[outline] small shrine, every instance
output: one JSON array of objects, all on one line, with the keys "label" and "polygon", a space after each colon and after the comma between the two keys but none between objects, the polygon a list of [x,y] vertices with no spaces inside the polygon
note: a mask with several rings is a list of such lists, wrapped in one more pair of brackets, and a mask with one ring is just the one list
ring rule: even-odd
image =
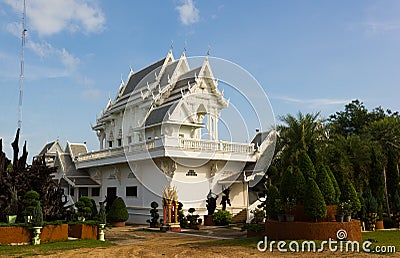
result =
[{"label": "small shrine", "polygon": [[180,232],[181,230],[180,225],[178,219],[178,200],[176,187],[172,187],[171,184],[168,188],[164,188],[163,195],[162,206],[163,204],[163,224],[160,230],[167,231]]}]

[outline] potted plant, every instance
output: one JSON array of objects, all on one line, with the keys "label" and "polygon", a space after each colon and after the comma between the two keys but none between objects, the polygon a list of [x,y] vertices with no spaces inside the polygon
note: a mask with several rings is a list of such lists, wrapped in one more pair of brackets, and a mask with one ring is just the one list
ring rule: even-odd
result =
[{"label": "potted plant", "polygon": [[32,240],[33,245],[37,245],[40,244],[40,234],[43,223],[43,216],[42,209],[40,203],[41,202],[37,202],[32,214],[32,224],[34,231],[34,236]]},{"label": "potted plant", "polygon": [[232,216],[229,211],[225,210],[219,210],[213,214],[213,222],[217,225],[223,226],[225,225],[229,225],[232,221]]},{"label": "potted plant", "polygon": [[106,212],[105,207],[103,202],[100,202],[100,208],[98,216],[99,230],[99,240],[101,241],[105,241],[104,232],[105,227],[106,223]]},{"label": "potted plant", "polygon": [[275,199],[275,211],[277,215],[279,223],[280,222],[284,222],[286,218],[285,215],[284,205],[282,204],[281,199]]},{"label": "potted plant", "polygon": [[5,211],[7,215],[7,222],[11,224],[16,222],[16,220],[18,212],[18,197],[16,187],[15,189],[15,186],[9,190],[10,194],[10,202]]},{"label": "potted plant", "polygon": [[335,220],[338,222],[343,222],[344,218],[344,202],[340,202],[342,203],[339,203],[337,208],[338,214],[335,214]]},{"label": "potted plant", "polygon": [[149,219],[145,222],[149,223],[151,228],[156,228],[160,226],[160,224],[158,220],[159,218],[158,209],[158,203],[154,201],[151,203],[151,207],[152,209],[150,210],[151,220]]},{"label": "potted plant", "polygon": [[33,211],[39,201],[40,195],[36,191],[32,190],[26,192],[22,201],[22,202],[25,206],[25,208],[23,212],[24,218],[26,223],[31,223],[32,219]]},{"label": "potted plant", "polygon": [[294,220],[294,210],[296,206],[296,200],[295,198],[291,198],[291,200],[288,196],[286,204],[287,212],[285,215],[286,221],[289,222],[293,222]]},{"label": "potted plant", "polygon": [[110,208],[110,211],[107,216],[107,220],[111,223],[112,226],[125,226],[125,222],[128,220],[129,216],[124,200],[120,197],[117,197],[113,202]]},{"label": "potted plant", "polygon": [[80,200],[75,204],[76,209],[77,207],[77,212],[78,220],[81,221],[85,221],[86,219],[90,219],[92,212],[92,206],[93,206],[92,202],[89,197],[85,196],[82,196],[78,199]]},{"label": "potted plant", "polygon": [[343,202],[342,205],[342,214],[344,215],[343,220],[343,222],[350,222],[351,220],[352,206],[350,200]]},{"label": "potted plant", "polygon": [[186,216],[186,218],[189,224],[189,227],[193,229],[199,229],[199,227],[201,224],[201,219],[199,219],[199,215],[198,214],[194,214],[195,210],[195,208],[189,208],[188,212],[190,213]]}]

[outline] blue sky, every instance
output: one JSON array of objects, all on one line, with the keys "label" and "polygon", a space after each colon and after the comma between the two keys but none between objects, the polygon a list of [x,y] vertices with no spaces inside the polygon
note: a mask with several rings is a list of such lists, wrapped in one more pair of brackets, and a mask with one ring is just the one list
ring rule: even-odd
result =
[{"label": "blue sky", "polygon": [[[98,149],[96,137],[90,126],[106,104],[109,96],[115,97],[121,78],[126,79],[130,67],[137,70],[165,56],[173,40],[174,56],[179,57],[186,44],[187,56],[205,55],[209,47],[211,55],[233,61],[249,71],[260,83],[269,97],[276,116],[292,113],[320,111],[325,118],[355,98],[362,100],[369,109],[381,105],[384,109],[400,110],[399,94],[400,90],[400,0],[370,1],[366,0],[342,1],[188,1],[173,0],[157,1],[27,0],[27,33],[25,57],[22,140],[27,140],[30,153],[37,153],[46,142],[59,138],[64,145],[66,139],[75,142],[87,142],[90,150]],[[1,91],[0,112],[0,135],[10,158],[10,143],[17,127],[19,72],[21,45],[21,34],[22,0],[0,0],[0,86]]]}]

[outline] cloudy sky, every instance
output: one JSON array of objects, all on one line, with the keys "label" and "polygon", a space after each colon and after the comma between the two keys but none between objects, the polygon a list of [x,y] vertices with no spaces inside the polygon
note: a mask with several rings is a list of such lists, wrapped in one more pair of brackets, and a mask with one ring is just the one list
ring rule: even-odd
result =
[{"label": "cloudy sky", "polygon": [[[58,138],[62,141],[87,142],[90,149],[98,149],[95,133],[89,127],[106,104],[109,97],[114,98],[121,80],[125,80],[131,68],[137,70],[165,56],[173,42],[174,55],[178,57],[186,46],[186,56],[205,55],[210,49],[210,55],[233,61],[249,71],[261,84],[270,100],[276,117],[289,113],[320,111],[325,118],[355,98],[362,100],[369,109],[381,105],[384,109],[400,110],[400,1],[395,0],[375,1],[364,0],[346,1],[252,1],[208,1],[176,0],[153,1],[41,0],[27,0],[25,68],[22,139],[27,139],[29,152],[36,153],[48,141]],[[10,143],[17,127],[19,76],[20,72],[22,0],[0,0],[0,86],[1,91],[0,112],[0,135],[10,156]]]}]

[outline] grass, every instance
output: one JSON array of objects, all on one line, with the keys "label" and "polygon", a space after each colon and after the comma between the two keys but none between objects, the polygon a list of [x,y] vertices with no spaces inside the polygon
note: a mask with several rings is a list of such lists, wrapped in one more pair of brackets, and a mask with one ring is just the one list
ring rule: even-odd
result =
[{"label": "grass", "polygon": [[46,255],[53,254],[60,251],[83,248],[107,247],[115,245],[113,243],[105,241],[93,240],[69,240],[63,241],[44,243],[36,246],[32,245],[12,246],[8,245],[4,245],[0,246],[0,255],[15,256],[23,256],[42,255]]},{"label": "grass", "polygon": [[[368,249],[374,250],[376,246],[394,246],[398,253],[400,250],[400,230],[384,230],[386,231],[364,232],[362,233],[362,237],[363,241],[369,241],[373,243]],[[261,240],[263,240],[263,237],[254,237],[250,238],[233,239],[225,240],[213,240],[205,242],[196,243],[196,245],[209,247],[216,246],[239,246],[251,248],[257,248],[257,243]],[[316,240],[317,249],[321,244],[322,240]],[[286,248],[291,240],[286,240]],[[362,250],[362,243],[360,243],[360,250]],[[301,244],[304,240],[297,241]],[[277,248],[275,243],[274,249],[278,249]],[[326,247],[324,250],[328,250]]]}]

